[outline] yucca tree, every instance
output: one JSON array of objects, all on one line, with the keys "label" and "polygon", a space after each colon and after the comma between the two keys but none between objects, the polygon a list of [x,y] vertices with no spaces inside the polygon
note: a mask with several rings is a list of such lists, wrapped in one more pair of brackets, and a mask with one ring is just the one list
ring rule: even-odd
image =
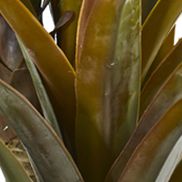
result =
[{"label": "yucca tree", "polygon": [[[41,0],[0,0],[0,78],[0,134],[1,138],[0,145],[0,163],[7,180],[13,182],[27,182],[31,181],[52,182],[118,182],[147,182],[180,181],[182,168],[181,169],[182,101],[182,40],[173,46],[175,26],[175,21],[182,11],[182,0],[51,0],[44,0],[41,6]],[[55,29],[51,32],[47,32],[42,25],[42,12],[49,3],[55,25]]]}]

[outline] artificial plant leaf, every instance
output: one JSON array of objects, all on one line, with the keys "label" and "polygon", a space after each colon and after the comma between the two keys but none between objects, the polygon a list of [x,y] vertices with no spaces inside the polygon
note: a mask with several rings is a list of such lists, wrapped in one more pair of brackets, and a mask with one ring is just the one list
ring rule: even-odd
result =
[{"label": "artificial plant leaf", "polygon": [[8,123],[16,132],[22,141],[24,145],[31,157],[40,175],[45,182],[52,181],[53,178],[55,182],[65,181],[66,182],[74,182],[83,181],[81,176],[69,153],[67,151],[62,142],[59,138],[55,133],[48,123],[30,104],[27,100],[16,91],[12,88],[2,81],[0,81],[0,98],[1,96],[0,105],[0,114],[7,119]]},{"label": "artificial plant leaf", "polygon": [[[181,161],[182,151],[182,136],[181,136],[176,143],[168,156],[160,171],[156,180],[156,182],[169,181],[170,181],[170,179],[172,175],[175,170],[175,169]],[[180,180],[180,178],[177,179]]]},{"label": "artificial plant leaf", "polygon": [[14,70],[22,63],[23,59],[18,43],[17,43],[15,34],[11,29],[7,23],[1,15],[0,18],[0,57],[2,61],[9,69]]},{"label": "artificial plant leaf", "polygon": [[160,0],[155,7],[155,8],[145,22],[143,26],[142,33],[142,79],[143,81],[148,71],[158,52],[164,40],[173,26],[177,18],[180,14],[182,11],[182,5],[181,1],[177,0]]},{"label": "artificial plant leaf", "polygon": [[4,119],[1,115],[0,117],[0,140],[4,141],[4,143],[7,143],[11,140],[16,137],[16,133],[11,129],[13,128],[8,127],[7,123],[5,119],[5,117]]},{"label": "artificial plant leaf", "polygon": [[0,63],[0,78],[9,83],[11,79],[11,72],[4,64]]},{"label": "artificial plant leaf", "polygon": [[48,120],[55,130],[58,135],[62,138],[62,136],[59,127],[58,122],[57,120],[54,112],[50,101],[46,91],[44,87],[43,83],[39,74],[36,67],[35,66],[26,48],[20,39],[18,39],[19,44],[23,54],[25,61],[27,67],[30,73],[37,96],[39,100],[42,110],[44,117]]},{"label": "artificial plant leaf", "polygon": [[76,136],[78,160],[82,173],[87,181],[103,181],[105,175],[111,163],[127,141],[131,133],[135,127],[138,113],[138,99],[140,87],[140,26],[141,21],[140,8],[140,1],[136,0],[128,1],[117,1],[113,0],[105,1],[94,1],[88,0],[83,2],[79,23],[78,33],[76,67],[77,72],[76,83],[77,107]]},{"label": "artificial plant leaf", "polygon": [[35,18],[23,5],[19,0],[13,0],[15,1],[7,0],[2,0],[0,3],[0,11],[20,38],[24,44],[30,56],[42,74],[48,85],[50,89],[53,94],[59,109],[59,115],[61,119],[62,123],[61,123],[64,128],[72,140],[74,139],[74,130],[75,108],[74,81],[75,73],[72,67],[62,51],[56,45],[51,37]]},{"label": "artificial plant leaf", "polygon": [[[35,173],[33,168],[32,167],[32,162],[30,162],[31,160],[28,155],[25,149],[22,144],[20,139],[16,136],[12,137],[14,138],[9,138],[8,142],[7,140],[6,142],[3,140],[5,142],[6,146],[14,155],[18,161],[22,166],[24,169],[26,173],[33,182],[41,182],[38,178],[36,173]],[[12,130],[12,128],[8,127],[8,129],[4,131],[7,132],[7,130]]]},{"label": "artificial plant leaf", "polygon": [[176,68],[182,63],[182,56],[181,52],[182,48],[182,41],[181,39],[170,52],[166,58],[164,59],[145,84],[144,88],[142,89],[141,96],[141,100],[140,115],[142,115],[151,101],[155,96],[159,90],[165,83],[168,78],[174,73]]},{"label": "artificial plant leaf", "polygon": [[[32,1],[35,1],[33,0],[21,0],[21,1],[31,12],[34,16],[37,16],[36,10],[34,6],[32,5]],[[39,2],[42,0],[35,0],[36,2],[40,1]]]},{"label": "artificial plant leaf", "polygon": [[5,143],[7,148],[15,155],[15,157],[22,166],[27,174],[30,178],[33,181],[38,182],[40,181],[37,181],[36,173],[33,170],[32,166],[30,162],[30,158],[28,157],[27,153],[22,145],[21,141],[20,140],[17,136],[14,130],[8,126],[8,125],[5,119],[1,115],[0,117],[0,140],[2,140],[4,144]]},{"label": "artificial plant leaf", "polygon": [[78,1],[72,0],[62,0],[60,4],[60,11],[62,12],[69,11],[73,11],[74,13],[74,17],[73,17],[71,22],[66,26],[61,29],[58,38],[60,45],[63,51],[64,51],[72,65],[75,65],[75,57],[76,39],[76,35],[78,22],[78,18],[82,1],[83,0],[76,0]]},{"label": "artificial plant leaf", "polygon": [[1,140],[0,141],[0,165],[2,169],[5,176],[6,180],[8,180],[8,182],[21,182],[19,181],[28,182],[32,182],[32,181],[29,177],[21,164],[17,159],[14,154],[10,151],[6,145],[5,146]]},{"label": "artificial plant leaf", "polygon": [[164,62],[165,57],[167,57],[169,53],[170,53],[174,46],[174,42],[175,30],[175,26],[169,33],[165,40],[164,41],[152,64],[147,74],[143,83],[141,84],[145,85],[145,84],[152,74],[162,62],[163,60]]},{"label": "artificial plant leaf", "polygon": [[[125,160],[125,156],[126,152],[122,152],[111,169],[107,177],[106,181],[110,182],[115,181],[120,181],[124,182],[126,181],[130,181],[134,182],[139,180],[142,182],[148,181],[151,182],[156,180],[159,172],[164,164],[174,145],[177,141],[181,135],[182,131],[182,118],[181,114],[182,110],[182,100],[179,100],[170,110],[158,120],[157,119],[155,123],[150,129],[144,137],[137,145],[132,152],[129,157]],[[146,130],[143,127],[142,130]],[[132,141],[135,138],[131,138]],[[123,160],[125,162],[123,165]]]},{"label": "artificial plant leaf", "polygon": [[59,29],[66,25],[73,17],[74,13],[71,11],[66,11],[59,19],[56,24],[54,30],[51,32],[49,33],[53,36],[57,33]]},{"label": "artificial plant leaf", "polygon": [[32,80],[29,73],[28,69],[24,67],[18,69],[12,73],[11,74],[11,79],[9,83],[12,86],[27,98],[37,110],[41,111],[40,105],[36,94],[35,89],[33,85]]},{"label": "artificial plant leaf", "polygon": [[142,0],[142,22],[144,22],[145,21],[147,17],[150,13],[152,9],[157,2],[158,1],[160,0]]},{"label": "artificial plant leaf", "polygon": [[1,41],[0,46],[1,47],[0,52],[0,57],[2,57],[2,64],[0,64],[0,78],[10,84],[15,88],[18,90],[27,97],[36,108],[40,110],[39,104],[33,87],[32,85],[32,81],[29,74],[26,69],[23,63],[23,57],[16,38],[15,34],[9,26],[2,16],[0,18],[0,43]]},{"label": "artificial plant leaf", "polygon": [[171,76],[165,83],[158,93],[147,108],[141,117],[140,120],[139,124],[137,128],[131,137],[129,141],[120,155],[120,156],[117,161],[116,164],[111,171],[109,175],[109,179],[111,178],[115,179],[115,175],[117,179],[117,177],[127,164],[127,163],[132,155],[132,154],[140,143],[140,142],[144,140],[144,138],[153,126],[155,126],[158,121],[172,108],[173,108],[175,104],[182,100],[182,84],[181,86],[182,80],[181,74],[182,72],[182,65],[181,63],[174,71],[174,72]]},{"label": "artificial plant leaf", "polygon": [[[31,3],[33,5],[34,9],[36,11],[37,15],[40,15],[40,11],[41,11],[41,2],[42,0],[28,0],[31,1]],[[25,1],[25,0],[22,1]],[[27,0],[26,1],[27,1]]]}]

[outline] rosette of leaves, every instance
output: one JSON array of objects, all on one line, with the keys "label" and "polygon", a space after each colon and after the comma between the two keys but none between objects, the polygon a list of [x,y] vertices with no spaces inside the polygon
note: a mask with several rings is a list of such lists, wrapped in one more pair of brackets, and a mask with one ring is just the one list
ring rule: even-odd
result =
[{"label": "rosette of leaves", "polygon": [[[35,181],[56,182],[72,182],[76,181],[101,182],[130,182],[177,181],[181,176],[181,168],[182,100],[182,41],[180,40],[174,45],[175,22],[182,11],[182,2],[178,0],[79,0],[57,0],[51,1],[45,0],[41,6],[41,1],[27,0],[0,0],[1,23],[0,28],[0,56],[1,60],[0,71],[0,116],[6,124],[2,124],[2,140],[0,148],[0,163],[6,177],[9,181],[31,181],[30,175],[27,170],[23,167],[22,162],[6,143],[5,138],[12,142],[12,135],[16,137],[23,151],[27,155],[26,159],[32,167],[31,174]],[[42,13],[48,4],[55,24],[55,29],[51,32],[47,32],[42,26]],[[23,74],[18,73],[26,70],[27,77]]]}]

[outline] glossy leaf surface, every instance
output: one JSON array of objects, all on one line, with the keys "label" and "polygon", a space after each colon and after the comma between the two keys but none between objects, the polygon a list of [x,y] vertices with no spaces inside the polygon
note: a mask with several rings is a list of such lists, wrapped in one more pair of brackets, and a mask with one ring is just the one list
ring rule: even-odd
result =
[{"label": "glossy leaf surface", "polygon": [[150,68],[147,74],[143,83],[141,84],[144,85],[145,85],[146,81],[149,79],[152,74],[157,68],[164,60],[170,53],[171,51],[174,47],[174,42],[175,30],[175,26],[169,33],[165,40],[164,41],[159,51]]},{"label": "glossy leaf surface", "polygon": [[53,40],[36,19],[32,15],[23,5],[19,0],[13,0],[15,1],[7,0],[2,0],[0,3],[0,12],[6,19],[17,34],[21,39],[28,51],[30,56],[42,74],[48,85],[52,93],[54,94],[54,98],[59,108],[59,113],[64,128],[72,140],[74,137],[75,100],[74,91],[74,79],[75,75],[74,71],[69,62],[63,53],[55,44]]},{"label": "glossy leaf surface", "polygon": [[174,24],[177,18],[180,14],[182,10],[182,5],[181,1],[177,0],[160,0],[155,7],[155,8],[145,22],[143,26],[142,35],[142,48],[143,46],[142,55],[142,79],[143,81],[148,71],[158,52],[164,40],[167,36],[169,32]]},{"label": "glossy leaf surface", "polygon": [[15,90],[11,88],[6,84],[0,80],[0,94],[1,98],[0,103],[0,114],[8,120],[8,124],[13,128],[14,128],[17,134],[21,139],[24,145],[29,153],[41,176],[44,181],[52,181],[53,178],[57,182],[63,181],[68,182],[74,182],[82,181],[82,177],[81,177],[77,168],[70,156],[66,150],[63,144],[52,129],[48,124],[46,120],[44,120],[38,112],[31,106],[29,102],[25,100],[25,98],[18,94]]},{"label": "glossy leaf surface", "polygon": [[141,96],[141,104],[140,113],[143,114],[143,113],[148,105],[149,105],[151,101],[155,96],[159,90],[165,83],[168,78],[174,73],[176,68],[182,63],[182,57],[181,53],[182,47],[182,40],[180,41],[179,41],[177,45],[172,49],[168,55],[153,73],[146,83],[142,91]]},{"label": "glossy leaf surface", "polygon": [[14,70],[22,63],[23,59],[18,43],[17,43],[15,34],[11,29],[7,23],[1,15],[0,17],[0,57],[4,65],[6,65],[10,70]]},{"label": "glossy leaf surface", "polygon": [[76,35],[78,22],[78,18],[80,10],[81,4],[83,0],[62,0],[59,6],[61,13],[63,13],[66,11],[73,11],[74,15],[70,22],[63,28],[61,30],[58,37],[60,45],[62,49],[68,58],[68,60],[73,64],[71,65],[75,65],[75,57],[76,39]]},{"label": "glossy leaf surface", "polygon": [[25,59],[26,64],[31,76],[35,90],[36,90],[37,96],[39,100],[41,106],[45,119],[47,119],[53,127],[59,136],[62,138],[62,137],[56,117],[51,104],[49,98],[45,89],[43,83],[39,74],[36,67],[35,66],[29,55],[28,50],[27,52],[26,48],[20,39],[18,39],[19,44]]},{"label": "glossy leaf surface", "polygon": [[[125,156],[127,153],[122,153],[113,166],[110,172],[107,177],[107,181],[111,182],[112,181],[120,181],[124,182],[127,181],[131,181],[135,182],[139,178],[141,182],[146,181],[155,181],[158,176],[160,170],[164,164],[174,145],[178,139],[181,135],[182,129],[182,118],[181,113],[182,109],[182,100],[178,101],[167,113],[158,120],[157,119],[155,123],[150,129],[144,137],[139,143],[137,141],[137,146],[130,155],[129,158]],[[145,130],[145,128],[142,129]]]},{"label": "glossy leaf surface", "polygon": [[129,136],[135,127],[138,113],[138,99],[140,84],[139,85],[140,63],[140,3],[136,0],[122,2],[124,1],[93,1],[85,0],[82,6],[78,29],[77,54],[76,70],[77,70],[76,86],[77,104],[77,115],[76,132],[77,140],[78,162],[86,180],[91,181],[102,181],[109,166],[126,142]]}]

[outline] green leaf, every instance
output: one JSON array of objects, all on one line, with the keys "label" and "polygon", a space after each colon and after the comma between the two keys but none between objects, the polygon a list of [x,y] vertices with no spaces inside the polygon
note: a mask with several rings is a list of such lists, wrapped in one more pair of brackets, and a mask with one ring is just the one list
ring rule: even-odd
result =
[{"label": "green leaf", "polygon": [[[145,135],[146,137],[148,132],[149,134],[152,127],[153,128],[161,118],[165,116],[169,111],[171,109],[175,106],[174,105],[182,100],[182,84],[181,86],[182,80],[182,64],[180,64],[173,72],[169,78],[160,89],[148,106],[146,110],[145,109],[142,116],[141,116],[139,124],[129,141],[122,152],[121,152],[120,156],[116,162],[115,166],[112,168],[108,176],[108,180],[111,178],[115,181],[120,174],[124,169],[133,153],[144,139]],[[152,157],[147,157],[150,158]]]},{"label": "green leaf", "polygon": [[136,0],[122,2],[124,1],[84,1],[79,22],[78,34],[76,67],[77,73],[76,81],[77,111],[76,134],[77,140],[78,162],[86,180],[91,181],[102,181],[110,165],[126,142],[136,125],[136,121],[138,116],[138,102],[140,86],[140,27],[141,20],[140,9],[140,1]]},{"label": "green leaf", "polygon": [[[142,91],[141,96],[141,100],[140,115],[143,114],[147,107],[158,92],[163,86],[168,79],[170,79],[171,75],[176,73],[175,72],[175,71],[177,68],[182,62],[182,56],[181,52],[182,48],[182,40],[180,40],[177,45],[173,48],[167,56],[161,63],[158,67],[153,73],[146,83]],[[171,91],[174,90],[173,88]]]},{"label": "green leaf", "polygon": [[142,22],[144,22],[145,21],[147,17],[150,13],[152,9],[157,2],[158,1],[160,0],[142,0]]},{"label": "green leaf", "polygon": [[147,74],[143,83],[141,84],[145,85],[145,84],[150,77],[158,67],[170,53],[171,51],[174,47],[174,42],[175,30],[175,26],[169,33],[165,40],[164,41],[159,51],[150,68]]},{"label": "green leaf", "polygon": [[21,40],[19,38],[18,40],[19,44],[25,59],[26,64],[31,76],[34,86],[35,89],[41,106],[43,114],[44,114],[45,119],[47,119],[53,127],[59,136],[62,138],[62,136],[59,127],[58,122],[55,115],[51,104],[48,96],[41,79],[36,67],[35,66],[26,48],[23,44]]},{"label": "green leaf", "polygon": [[182,11],[182,3],[178,0],[159,0],[155,8],[145,22],[143,26],[142,35],[142,48],[143,46],[142,55],[143,59],[142,60],[142,79],[143,81],[148,71],[158,52],[164,40],[167,36],[174,24],[177,18],[180,14]]},{"label": "green leaf", "polygon": [[21,164],[14,155],[8,148],[6,145],[5,146],[1,140],[0,141],[0,165],[2,169],[5,176],[6,180],[8,180],[8,182],[21,182],[19,181],[27,182],[31,182],[31,179],[29,177]]},{"label": "green leaf", "polygon": [[[107,177],[106,181],[110,182],[119,181],[136,181],[136,179],[140,179],[141,182],[151,181],[151,182],[156,180],[160,171],[171,151],[173,147],[181,135],[182,131],[182,117],[181,112],[182,104],[182,100],[179,100],[166,114],[162,116],[159,120],[157,118],[155,123],[139,143],[137,141],[137,146],[133,148],[135,149],[129,154],[129,158],[125,156],[128,152],[122,152],[111,169]],[[131,138],[134,144],[136,138]],[[146,130],[143,127],[141,131]],[[147,123],[147,119],[145,122]]]},{"label": "green leaf", "polygon": [[64,146],[62,142],[52,129],[47,122],[30,104],[26,99],[19,94],[12,88],[0,80],[0,98],[1,96],[0,105],[0,114],[7,119],[8,123],[16,132],[19,137],[22,141],[25,147],[29,153],[40,175],[44,181],[52,181],[53,178],[55,182],[65,181],[66,182],[74,182],[83,181],[78,170],[71,157]]},{"label": "green leaf", "polygon": [[59,119],[61,119],[61,124],[68,135],[74,141],[74,130],[75,110],[75,100],[74,85],[75,73],[72,67],[62,51],[56,45],[51,37],[45,30],[37,20],[23,5],[19,0],[0,0],[0,12],[5,18],[20,38],[28,51],[30,56],[35,64],[36,65],[46,81],[51,91],[54,100],[57,105],[58,111]]},{"label": "green leaf", "polygon": [[83,0],[62,0],[59,6],[60,6],[60,11],[63,12],[68,11],[72,11],[74,12],[74,16],[68,25],[64,27],[60,30],[60,34],[58,34],[58,40],[62,49],[68,58],[68,60],[73,64],[71,65],[75,65],[75,56],[76,38],[77,26],[78,22],[78,18],[80,10],[81,4]]}]

